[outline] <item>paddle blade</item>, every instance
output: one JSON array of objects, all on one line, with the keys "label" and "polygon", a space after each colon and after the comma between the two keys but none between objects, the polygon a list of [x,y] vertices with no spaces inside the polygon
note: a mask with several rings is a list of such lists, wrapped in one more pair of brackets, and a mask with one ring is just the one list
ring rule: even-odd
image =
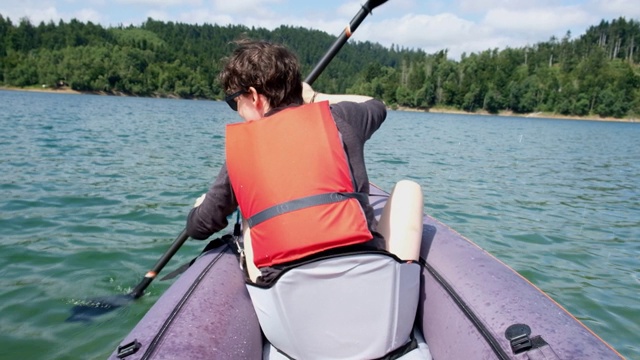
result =
[{"label": "paddle blade", "polygon": [[370,10],[371,10],[387,2],[387,0],[371,0],[367,3],[368,5]]},{"label": "paddle blade", "polygon": [[84,301],[80,304],[74,306],[71,310],[71,315],[64,321],[69,322],[90,322],[95,318],[118,308],[126,305],[135,300],[134,296],[130,294],[124,294],[120,295],[90,299]]}]

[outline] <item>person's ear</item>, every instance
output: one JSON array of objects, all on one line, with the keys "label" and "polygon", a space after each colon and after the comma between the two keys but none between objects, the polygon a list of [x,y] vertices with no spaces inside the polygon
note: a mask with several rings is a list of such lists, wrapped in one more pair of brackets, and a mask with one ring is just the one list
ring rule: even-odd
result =
[{"label": "person's ear", "polygon": [[259,105],[258,104],[258,101],[260,101],[260,95],[254,87],[249,87],[249,91],[248,89],[250,95],[252,104],[255,106]]},{"label": "person's ear", "polygon": [[269,109],[269,102],[266,96],[263,95],[258,93],[256,89],[253,87],[249,87],[249,92],[253,106],[261,113],[264,115]]}]

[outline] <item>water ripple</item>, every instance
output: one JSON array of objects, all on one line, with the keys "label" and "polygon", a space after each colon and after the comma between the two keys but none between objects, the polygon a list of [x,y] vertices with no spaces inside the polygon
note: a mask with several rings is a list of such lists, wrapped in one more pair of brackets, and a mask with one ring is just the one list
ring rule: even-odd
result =
[{"label": "water ripple", "polygon": [[[106,358],[169,284],[155,281],[144,298],[89,325],[64,323],[71,305],[91,297],[127,293],[166,250],[182,227],[193,200],[207,190],[224,160],[224,125],[240,119],[221,102],[47,94],[0,91],[0,193],[0,226],[2,233],[0,265],[0,343],[8,344],[7,357],[24,358]],[[638,346],[640,307],[636,299],[640,289],[640,169],[639,126],[630,124],[397,112],[391,110],[387,121],[366,146],[370,180],[388,190],[400,179],[413,179],[422,185],[425,197],[425,210],[494,254],[552,296],[618,350],[631,358],[640,357]],[[204,243],[189,240],[168,268],[187,262],[200,251]]]}]

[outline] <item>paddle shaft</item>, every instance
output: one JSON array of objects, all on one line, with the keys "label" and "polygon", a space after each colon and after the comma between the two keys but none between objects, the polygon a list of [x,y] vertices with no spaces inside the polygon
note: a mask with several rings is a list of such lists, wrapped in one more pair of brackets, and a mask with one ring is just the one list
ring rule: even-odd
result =
[{"label": "paddle shaft", "polygon": [[152,269],[148,271],[143,279],[132,291],[129,295],[136,299],[143,295],[145,290],[170,260],[174,256],[184,243],[189,237],[187,234],[185,227],[182,231],[174,241],[170,248],[167,250],[157,262]]},{"label": "paddle shaft", "polygon": [[386,2],[388,0],[371,0],[366,2],[360,10],[343,31],[339,37],[307,77],[304,81],[311,86],[313,83],[335,56],[362,22],[367,15],[376,7]]}]

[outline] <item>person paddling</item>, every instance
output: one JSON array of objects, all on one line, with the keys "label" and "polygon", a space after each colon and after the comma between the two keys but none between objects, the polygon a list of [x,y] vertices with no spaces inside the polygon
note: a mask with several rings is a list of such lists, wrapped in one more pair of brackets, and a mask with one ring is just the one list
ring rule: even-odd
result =
[{"label": "person paddling", "polygon": [[[364,143],[380,128],[387,115],[384,103],[367,96],[321,94],[302,82],[299,63],[294,53],[282,45],[263,41],[242,40],[227,61],[219,77],[228,104],[245,122],[228,125],[226,135],[226,161],[209,191],[198,199],[188,216],[186,231],[193,239],[205,239],[228,226],[227,218],[239,207],[244,220],[248,275],[247,286],[265,336],[277,351],[293,358],[380,357],[403,346],[411,345],[410,335],[419,290],[418,265],[404,267],[408,263],[389,254],[384,236],[377,231],[377,222],[368,199],[369,181],[364,158]],[[367,314],[385,310],[389,305],[401,309],[400,303],[408,314],[400,332],[391,329],[399,324],[372,324]],[[350,339],[341,346],[331,346],[335,335],[327,336],[326,327],[344,332],[342,337]],[[344,324],[345,314],[357,315],[365,298],[370,298],[368,310],[354,320]],[[404,293],[378,293],[387,282],[390,289],[404,288]],[[412,273],[402,285],[395,284],[401,271]],[[370,342],[376,339],[379,344],[372,347]],[[336,292],[340,292],[341,299],[336,302]],[[347,287],[354,292],[336,290]]]},{"label": "person paddling", "polygon": [[[273,115],[294,113],[292,116],[308,116],[303,103],[321,103],[328,101],[331,105],[330,114],[342,139],[342,143],[334,142],[333,154],[319,153],[301,163],[293,164],[286,151],[299,152],[317,144],[301,144],[301,148],[275,153],[275,149],[252,149],[268,152],[255,154],[252,160],[240,157],[238,153],[249,154],[251,145],[246,138],[227,138],[227,161],[222,167],[209,191],[197,200],[197,204],[188,215],[187,234],[194,239],[205,239],[228,226],[227,218],[238,208],[238,199],[250,198],[254,202],[273,195],[274,188],[259,188],[264,184],[256,183],[252,189],[243,188],[244,184],[239,183],[234,187],[228,170],[244,168],[253,173],[265,172],[281,184],[282,193],[299,180],[309,183],[325,181],[319,177],[329,170],[318,165],[318,160],[324,159],[323,166],[341,167],[341,176],[346,177],[349,183],[333,190],[367,195],[369,191],[369,181],[364,158],[364,144],[382,124],[386,117],[386,108],[383,103],[368,96],[319,94],[307,85],[302,83],[298,60],[294,54],[284,46],[263,41],[246,41],[241,41],[219,76],[223,88],[227,92],[226,103],[247,122],[269,121]],[[360,244],[379,249],[385,249],[384,239],[375,229],[376,224],[372,208],[365,197],[345,200],[364,213],[358,232],[345,241],[350,245]],[[302,241],[312,234],[321,239],[324,235],[308,223],[289,224],[289,237]],[[295,256],[276,255],[275,259],[259,260],[259,264],[268,265],[262,271],[266,277],[270,266],[293,260]],[[311,246],[311,250],[303,250],[308,255],[318,251],[344,246],[344,242],[335,241],[327,245]],[[323,134],[303,134],[311,130],[302,128],[300,133],[277,134],[285,137],[307,138],[314,140]],[[318,175],[318,179],[300,177],[311,171]],[[252,235],[254,247],[259,239],[254,228]],[[229,156],[243,163],[229,164]],[[308,184],[318,190],[326,184]],[[283,234],[266,234],[279,239]],[[326,149],[310,149],[309,154]],[[291,197],[293,194],[282,194],[282,198]],[[300,227],[310,234],[299,233]],[[276,134],[268,134],[264,137],[272,137]],[[247,214],[241,205],[243,216]]]}]

